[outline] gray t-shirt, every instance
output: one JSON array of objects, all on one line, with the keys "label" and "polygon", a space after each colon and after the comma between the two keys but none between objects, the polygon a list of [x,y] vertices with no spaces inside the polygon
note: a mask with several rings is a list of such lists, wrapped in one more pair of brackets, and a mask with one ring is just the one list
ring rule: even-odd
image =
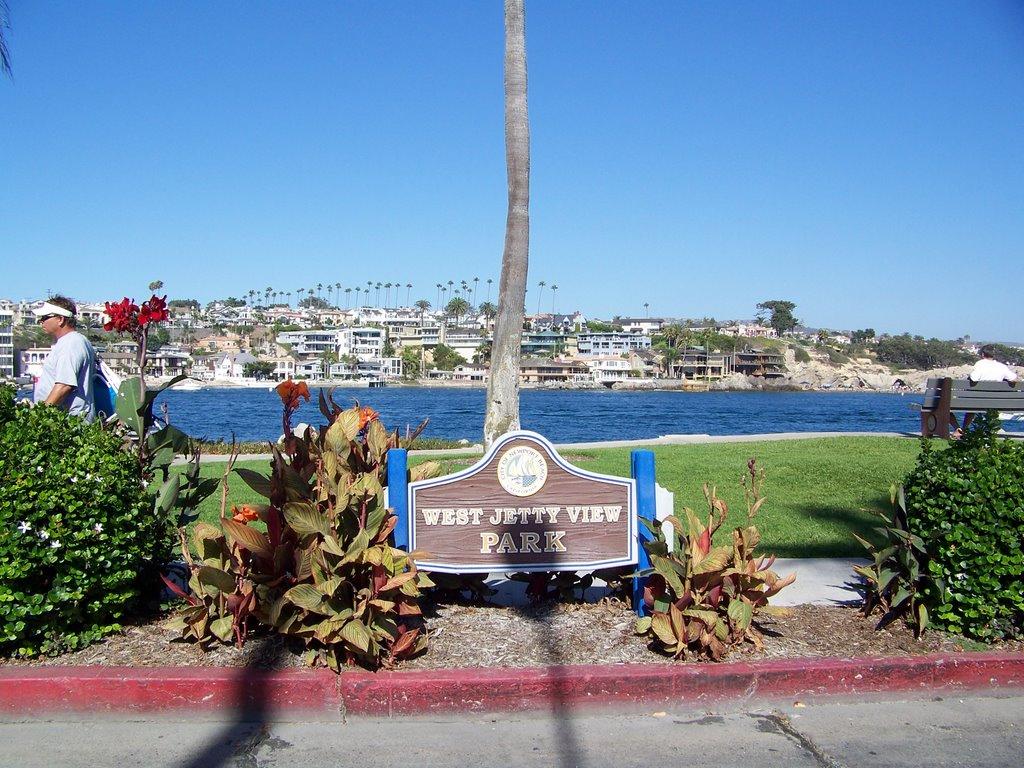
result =
[{"label": "gray t-shirt", "polygon": [[72,394],[64,400],[63,404],[71,414],[82,417],[91,422],[96,416],[93,379],[96,371],[96,353],[89,341],[80,333],[74,331],[64,335],[54,343],[48,356],[43,364],[42,372],[34,388],[34,399],[38,404],[46,399],[56,383],[62,383],[75,388]]}]

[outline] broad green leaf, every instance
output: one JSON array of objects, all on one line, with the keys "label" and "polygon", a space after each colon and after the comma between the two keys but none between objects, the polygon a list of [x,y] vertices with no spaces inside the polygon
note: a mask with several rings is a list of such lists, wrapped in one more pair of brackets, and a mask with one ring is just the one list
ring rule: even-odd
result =
[{"label": "broad green leaf", "polygon": [[172,509],[177,501],[181,483],[180,475],[173,473],[163,485],[155,502],[155,510],[161,513],[167,513]]},{"label": "broad green leaf", "polygon": [[320,609],[324,599],[324,594],[311,585],[307,584],[300,584],[289,589],[285,594],[285,599],[294,604],[304,609],[316,611]]},{"label": "broad green leaf", "polygon": [[271,480],[267,477],[259,473],[249,469],[243,468],[235,468],[234,470],[252,490],[264,497],[269,499],[271,495]]},{"label": "broad green leaf", "polygon": [[712,572],[724,568],[729,562],[732,556],[731,548],[723,547],[717,547],[711,549],[694,567],[694,574],[703,574]]},{"label": "broad green leaf", "polygon": [[215,620],[209,624],[209,628],[212,633],[221,640],[225,642],[229,641],[232,635],[232,616],[226,616]]},{"label": "broad green leaf", "polygon": [[732,600],[729,605],[728,610],[728,615],[734,626],[741,630],[746,630],[750,625],[753,613],[753,607],[748,603],[741,600]]},{"label": "broad green leaf", "polygon": [[370,635],[365,625],[359,619],[352,619],[342,629],[341,634],[343,638],[357,648],[365,652],[369,651],[370,639]]},{"label": "broad green leaf", "polygon": [[283,512],[288,525],[292,528],[301,536],[317,533],[327,536],[330,532],[330,526],[325,516],[312,504],[305,502],[290,502],[285,504]]},{"label": "broad green leaf", "polygon": [[230,518],[221,518],[221,525],[228,540],[246,549],[255,555],[266,558],[272,558],[273,551],[266,536],[248,525],[236,521]]},{"label": "broad green leaf", "polygon": [[342,563],[348,563],[353,561],[359,557],[367,548],[369,544],[369,536],[366,530],[364,529],[358,533],[345,553]]},{"label": "broad green leaf", "polygon": [[678,640],[673,631],[670,620],[667,614],[661,613],[655,613],[651,618],[652,622],[651,627],[659,640],[667,646],[674,646]]},{"label": "broad green leaf", "polygon": [[236,588],[236,582],[234,577],[220,569],[204,565],[199,568],[197,575],[199,583],[205,587],[211,587],[216,591],[230,594],[234,592]]},{"label": "broad green leaf", "polygon": [[667,558],[655,556],[651,558],[652,564],[658,573],[663,576],[677,598],[683,595],[685,588],[678,574]]}]

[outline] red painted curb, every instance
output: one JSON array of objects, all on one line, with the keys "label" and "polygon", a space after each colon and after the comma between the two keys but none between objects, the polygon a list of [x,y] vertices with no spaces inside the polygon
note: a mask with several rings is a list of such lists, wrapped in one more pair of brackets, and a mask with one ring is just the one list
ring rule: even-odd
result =
[{"label": "red painted curb", "polygon": [[462,669],[372,673],[350,670],[338,676],[324,669],[270,672],[223,668],[0,667],[0,715],[66,712],[140,712],[230,710],[254,720],[285,712],[334,711],[355,715],[385,716],[449,712],[555,710],[601,705],[626,706],[801,698],[923,691],[961,691],[1024,687],[1024,654],[974,653],[893,658],[803,659],[747,663],[597,666],[558,666],[543,668]]}]

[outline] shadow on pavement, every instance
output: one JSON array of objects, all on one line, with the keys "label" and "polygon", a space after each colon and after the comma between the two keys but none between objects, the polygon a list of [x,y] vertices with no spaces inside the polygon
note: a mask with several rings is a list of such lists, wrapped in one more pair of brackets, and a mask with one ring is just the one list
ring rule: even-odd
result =
[{"label": "shadow on pavement", "polygon": [[275,641],[274,637],[259,637],[248,642],[265,642],[267,647],[254,654],[249,666],[238,668],[231,700],[234,716],[207,745],[186,762],[181,764],[180,768],[214,768],[236,764],[248,757],[255,766],[255,754],[262,742],[267,738],[272,710],[270,705],[271,693],[268,672],[274,669],[287,652],[283,643]]}]

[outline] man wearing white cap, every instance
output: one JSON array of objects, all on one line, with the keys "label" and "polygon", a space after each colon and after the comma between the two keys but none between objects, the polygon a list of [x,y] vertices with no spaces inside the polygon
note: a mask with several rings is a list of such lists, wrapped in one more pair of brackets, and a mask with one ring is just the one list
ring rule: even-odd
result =
[{"label": "man wearing white cap", "polygon": [[76,330],[76,307],[73,301],[63,296],[55,296],[33,311],[42,329],[55,340],[50,352],[43,364],[42,370],[34,389],[34,402],[58,406],[90,422],[96,417],[96,410],[93,381],[96,368],[96,353],[90,342]]}]

